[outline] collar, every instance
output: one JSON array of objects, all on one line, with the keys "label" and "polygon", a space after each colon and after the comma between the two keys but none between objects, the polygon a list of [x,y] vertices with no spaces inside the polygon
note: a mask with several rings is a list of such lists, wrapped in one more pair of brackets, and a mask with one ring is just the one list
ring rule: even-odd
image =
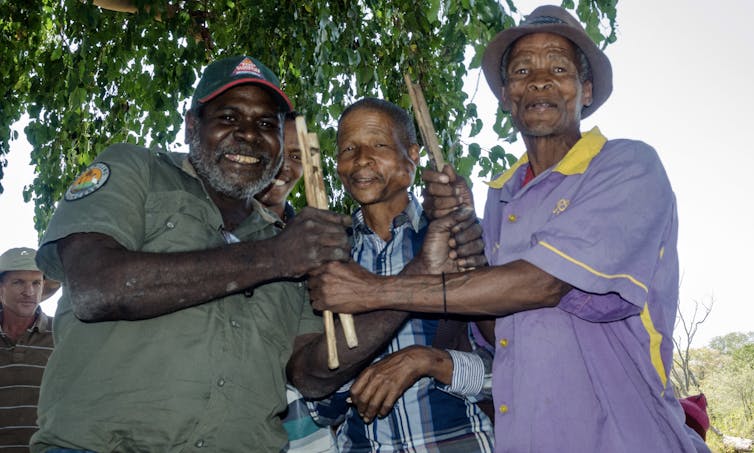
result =
[{"label": "collar", "polygon": [[[35,316],[33,324],[27,328],[27,331],[47,331],[51,330],[51,322],[50,318],[45,315],[40,306],[38,306],[35,311]],[[3,313],[3,308],[1,303],[0,306],[0,334],[5,335],[2,329]]]},{"label": "collar", "polygon": [[[427,222],[426,218],[423,214],[423,209],[421,205],[412,193],[408,191],[409,200],[406,208],[393,219],[391,228],[396,229],[405,224],[409,223],[414,231],[419,232]],[[363,213],[360,207],[352,216],[354,230],[369,234],[374,232],[365,224]]]},{"label": "collar", "polygon": [[[598,127],[594,126],[590,131],[583,133],[581,138],[569,151],[554,167],[552,171],[567,175],[581,174],[585,172],[593,158],[600,152],[607,140],[602,134]],[[502,188],[505,184],[521,166],[528,163],[528,153],[525,153],[513,166],[491,182],[485,183],[490,187],[496,189]]]}]

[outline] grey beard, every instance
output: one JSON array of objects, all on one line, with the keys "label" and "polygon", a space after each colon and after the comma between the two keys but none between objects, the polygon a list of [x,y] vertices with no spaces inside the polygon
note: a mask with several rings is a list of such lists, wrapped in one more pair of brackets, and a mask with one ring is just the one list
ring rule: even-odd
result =
[{"label": "grey beard", "polygon": [[278,159],[277,163],[273,163],[266,157],[259,157],[265,167],[264,172],[258,180],[245,185],[229,181],[223,174],[219,167],[215,164],[214,160],[227,153],[234,153],[235,149],[228,147],[221,147],[216,150],[213,156],[208,158],[202,147],[197,133],[190,141],[189,160],[196,171],[215,191],[236,199],[250,199],[269,185],[277,174],[282,164],[282,159]]}]

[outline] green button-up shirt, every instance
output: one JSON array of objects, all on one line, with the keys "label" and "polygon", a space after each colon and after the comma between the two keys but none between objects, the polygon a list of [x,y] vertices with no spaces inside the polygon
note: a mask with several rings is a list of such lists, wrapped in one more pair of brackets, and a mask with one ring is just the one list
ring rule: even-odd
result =
[{"label": "green button-up shirt", "polygon": [[[39,431],[32,439],[32,451],[41,451],[50,446],[85,449],[101,452],[154,451],[166,452],[205,451],[279,451],[287,441],[278,414],[285,409],[285,367],[296,335],[321,330],[321,320],[312,312],[302,283],[281,282],[256,287],[251,296],[237,294],[148,320],[84,323],[74,317],[69,293],[64,289],[55,318],[55,349],[44,377],[39,406]],[[221,215],[183,154],[157,152],[130,145],[112,145],[96,159],[106,165],[107,181],[94,181],[95,191],[72,201],[61,200],[38,253],[38,263],[48,276],[62,280],[64,276],[54,242],[76,232],[98,232],[112,237],[129,250],[153,252],[174,252],[214,248],[226,243]],[[275,218],[257,204],[254,212],[232,234],[242,241],[259,240],[278,234]]]}]

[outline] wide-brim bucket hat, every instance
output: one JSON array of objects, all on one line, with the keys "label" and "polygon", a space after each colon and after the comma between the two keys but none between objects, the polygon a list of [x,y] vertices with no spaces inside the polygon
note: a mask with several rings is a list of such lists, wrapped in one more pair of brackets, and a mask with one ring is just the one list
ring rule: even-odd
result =
[{"label": "wide-brim bucket hat", "polygon": [[609,59],[584,30],[582,24],[564,9],[558,6],[546,5],[537,8],[530,14],[517,26],[506,29],[498,33],[487,46],[483,55],[482,68],[489,86],[497,98],[501,98],[501,91],[503,84],[501,73],[501,67],[502,57],[510,46],[518,39],[526,35],[534,33],[551,33],[559,35],[568,39],[584,53],[591,67],[593,91],[593,99],[591,105],[583,107],[581,117],[585,118],[598,109],[608,98],[612,91],[612,69]]}]

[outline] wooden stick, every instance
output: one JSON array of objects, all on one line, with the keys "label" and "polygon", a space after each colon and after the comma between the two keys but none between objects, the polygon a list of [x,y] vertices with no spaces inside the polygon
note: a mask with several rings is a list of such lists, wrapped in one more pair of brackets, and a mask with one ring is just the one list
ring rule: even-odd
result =
[{"label": "wooden stick", "polygon": [[[424,144],[429,149],[429,157],[437,171],[442,171],[445,164],[444,158],[439,145],[436,132],[434,128],[425,98],[422,89],[420,85],[412,81],[408,73],[404,73],[404,79],[411,99],[414,112]],[[472,266],[464,270],[474,270]]]},{"label": "wooden stick", "polygon": [[429,152],[429,157],[437,171],[442,171],[445,162],[429,112],[427,104],[422,89],[420,85],[412,81],[408,73],[404,73],[404,78],[411,100],[415,117],[417,121],[422,139]]},{"label": "wooden stick", "polygon": [[[322,170],[318,139],[316,133],[308,133],[304,117],[299,115],[295,121],[299,145],[302,151],[302,163],[307,205],[321,209],[328,209],[328,203]],[[338,368],[339,365],[333,315],[332,311],[326,310],[323,314],[328,353],[328,368],[333,369]],[[348,314],[339,314],[348,347],[353,348],[358,346],[358,340],[352,315]]]}]

